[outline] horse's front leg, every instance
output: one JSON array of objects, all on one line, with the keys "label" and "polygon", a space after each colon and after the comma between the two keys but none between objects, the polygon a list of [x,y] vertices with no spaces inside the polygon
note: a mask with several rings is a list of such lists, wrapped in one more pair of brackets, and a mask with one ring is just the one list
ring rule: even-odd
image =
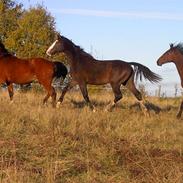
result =
[{"label": "horse's front leg", "polygon": [[87,104],[93,112],[95,112],[95,108],[94,107],[90,101],[88,94],[87,87],[88,86],[84,83],[80,83],[79,86],[82,93],[83,97],[85,100]]},{"label": "horse's front leg", "polygon": [[13,84],[11,83],[7,85],[8,87],[8,91],[10,99],[10,102],[13,103],[13,97],[14,93],[13,88]]},{"label": "horse's front leg", "polygon": [[63,88],[62,93],[59,99],[58,98],[57,107],[59,107],[59,105],[63,102],[64,98],[64,97],[67,92],[68,91],[74,87],[76,84],[77,86],[77,82],[73,80],[71,80],[71,82],[70,80],[68,84],[67,82],[67,85]]},{"label": "horse's front leg", "polygon": [[179,119],[181,116],[183,108],[183,102],[182,100],[177,114],[176,117]]}]

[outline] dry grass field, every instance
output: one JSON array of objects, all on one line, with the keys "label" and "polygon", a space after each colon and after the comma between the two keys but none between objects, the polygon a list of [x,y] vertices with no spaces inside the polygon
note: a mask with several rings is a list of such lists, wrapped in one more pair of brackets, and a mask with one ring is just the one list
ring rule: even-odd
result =
[{"label": "dry grass field", "polygon": [[172,98],[161,99],[150,97],[145,98],[150,102],[146,105],[150,108],[151,117],[145,117],[139,109],[138,105],[134,105],[136,101],[133,96],[125,96],[115,109],[111,112],[105,112],[104,109],[109,102],[113,99],[112,92],[104,92],[90,94],[90,98],[95,105],[97,110],[95,113],[91,111],[83,105],[83,99],[80,93],[75,92],[71,92],[67,94],[64,102],[59,109],[53,109],[49,103],[48,106],[42,106],[42,99],[45,93],[38,93],[32,92],[22,93],[16,92],[14,98],[14,103],[10,104],[7,92],[0,92],[0,182],[7,183],[111,183],[183,183],[183,120],[174,118],[181,98]]}]

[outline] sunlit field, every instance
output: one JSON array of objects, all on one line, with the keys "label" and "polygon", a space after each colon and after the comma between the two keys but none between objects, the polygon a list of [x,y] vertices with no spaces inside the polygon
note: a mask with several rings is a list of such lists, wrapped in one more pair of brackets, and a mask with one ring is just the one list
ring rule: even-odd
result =
[{"label": "sunlit field", "polygon": [[42,100],[45,93],[31,91],[24,93],[16,91],[14,98],[14,103],[10,104],[7,92],[0,92],[0,180],[4,183],[64,183],[169,183],[183,183],[183,118],[178,121],[175,117],[181,98],[164,98],[146,97],[147,102],[146,104],[150,111],[150,117],[145,117],[136,102],[133,96],[125,95],[122,100],[112,112],[103,111],[113,98],[112,92],[102,91],[98,93],[90,92],[90,97],[96,108],[96,113],[90,111],[88,107],[84,105],[84,102],[80,92],[69,92],[59,109],[53,109],[49,100],[48,106],[42,106]]}]

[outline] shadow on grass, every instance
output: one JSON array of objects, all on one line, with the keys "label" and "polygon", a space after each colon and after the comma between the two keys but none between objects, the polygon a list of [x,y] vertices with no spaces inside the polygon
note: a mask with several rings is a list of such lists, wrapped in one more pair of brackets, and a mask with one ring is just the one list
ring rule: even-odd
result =
[{"label": "shadow on grass", "polygon": [[[71,99],[71,102],[75,108],[84,108],[86,105],[86,103],[83,99],[83,101],[78,101]],[[104,107],[105,108],[108,104],[109,106],[110,102],[106,102],[94,100],[92,100],[91,103],[96,107]]]},{"label": "shadow on grass", "polygon": [[[146,108],[150,111],[154,111],[157,115],[158,114],[161,112],[167,112],[173,109],[177,109],[176,107],[169,105],[165,107],[161,107],[152,103],[148,102],[145,103]],[[115,108],[118,109],[130,109],[141,110],[139,102],[137,102],[131,105],[126,105],[123,103],[118,103]],[[106,108],[110,103],[110,101],[104,101],[106,102],[102,101],[92,100],[91,102],[95,107]],[[86,106],[86,102],[84,100],[82,101],[78,101],[71,99],[71,103],[73,104],[74,108],[84,108]]]},{"label": "shadow on grass", "polygon": [[[145,103],[146,108],[150,111],[154,111],[157,115],[158,114],[161,112],[167,112],[173,109],[176,109],[176,107],[169,105],[165,107],[161,107],[152,103],[148,102]],[[135,104],[131,105],[130,104],[130,109],[133,109],[134,108],[138,110],[141,110],[140,105],[137,101]]]}]

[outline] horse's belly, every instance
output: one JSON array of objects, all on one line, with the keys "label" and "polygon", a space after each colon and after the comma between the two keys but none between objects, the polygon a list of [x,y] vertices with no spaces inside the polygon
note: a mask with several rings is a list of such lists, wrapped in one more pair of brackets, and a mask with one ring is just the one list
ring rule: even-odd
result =
[{"label": "horse's belly", "polygon": [[108,77],[91,77],[93,78],[88,78],[88,79],[87,83],[90,84],[97,85],[101,85],[109,83],[109,81]]},{"label": "horse's belly", "polygon": [[21,75],[12,75],[11,78],[8,79],[13,83],[20,84],[24,84],[29,83],[35,80],[37,78],[33,75],[28,73],[27,74]]}]

